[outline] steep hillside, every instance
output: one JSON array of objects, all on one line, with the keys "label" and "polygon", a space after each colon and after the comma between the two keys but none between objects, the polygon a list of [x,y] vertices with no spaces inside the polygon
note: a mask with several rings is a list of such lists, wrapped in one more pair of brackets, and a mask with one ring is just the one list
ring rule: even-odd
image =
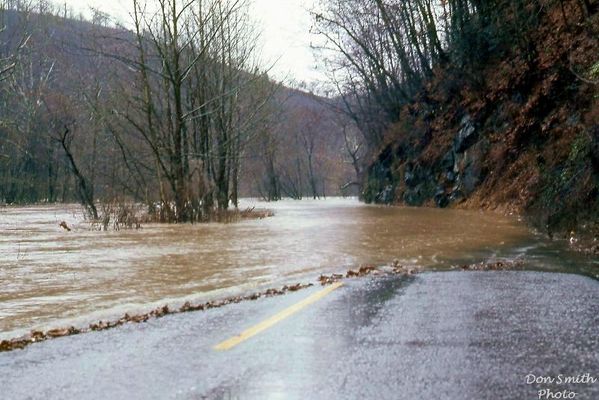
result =
[{"label": "steep hillside", "polygon": [[599,17],[596,1],[590,9],[590,15],[583,16],[575,2],[553,3],[552,8],[544,10],[539,28],[528,33],[529,52],[514,50],[503,56],[492,59],[473,77],[455,67],[437,68],[434,76],[412,104],[402,107],[400,120],[387,131],[385,143],[370,164],[365,181],[363,195],[366,201],[402,204],[493,209],[526,215],[532,223],[551,235],[575,232],[596,238],[599,234],[599,42]]}]

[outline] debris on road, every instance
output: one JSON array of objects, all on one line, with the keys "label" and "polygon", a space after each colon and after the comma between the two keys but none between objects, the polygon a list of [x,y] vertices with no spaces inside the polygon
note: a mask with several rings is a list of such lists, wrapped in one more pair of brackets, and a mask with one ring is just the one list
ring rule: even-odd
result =
[{"label": "debris on road", "polygon": [[[30,344],[54,338],[79,334],[94,331],[100,331],[117,327],[129,323],[140,323],[145,322],[152,318],[159,318],[171,314],[206,310],[244,301],[252,301],[264,297],[280,296],[288,292],[293,292],[313,286],[312,283],[304,284],[299,283],[292,285],[286,285],[279,289],[271,288],[261,292],[243,296],[232,297],[221,300],[210,301],[202,304],[193,304],[188,301],[177,309],[172,309],[165,305],[143,314],[133,315],[126,314],[118,320],[112,321],[101,321],[91,324],[86,328],[79,329],[72,326],[71,327],[52,329],[45,332],[34,330],[23,336],[13,339],[0,341],[0,352],[22,349]],[[357,270],[349,269],[345,275],[337,273],[329,275],[321,275],[318,280],[323,287],[347,278],[362,277],[373,275],[412,275],[423,270],[417,266],[405,266],[395,259],[390,266],[361,265]],[[503,270],[524,269],[524,263],[520,260],[499,260],[501,261],[485,262],[461,266],[460,269],[467,271]]]},{"label": "debris on road", "polygon": [[372,265],[361,265],[357,271],[352,269],[348,270],[345,276],[341,274],[321,275],[318,280],[324,286],[332,284],[345,278],[350,278],[363,277],[371,275],[411,275],[421,271],[421,268],[417,266],[405,266],[400,264],[398,260],[394,260],[391,264],[391,266],[383,266],[379,267]]},{"label": "debris on road", "polygon": [[487,271],[510,270],[520,270],[524,269],[524,262],[520,260],[500,260],[498,261],[488,262],[484,262],[473,264],[462,265],[459,269],[466,271]]},{"label": "debris on road", "polygon": [[13,339],[0,341],[0,352],[13,351],[11,350],[22,349],[31,344],[54,338],[110,329],[129,323],[140,323],[145,322],[152,318],[160,318],[167,315],[172,314],[195,311],[201,311],[214,308],[218,308],[229,304],[255,300],[264,297],[280,296],[288,292],[293,292],[313,286],[311,283],[305,284],[298,283],[293,285],[285,285],[280,289],[272,288],[268,289],[263,292],[251,294],[246,296],[240,296],[232,297],[221,300],[210,301],[202,304],[193,304],[187,301],[178,309],[172,309],[165,305],[155,309],[147,313],[136,315],[130,315],[127,313],[119,319],[114,321],[101,321],[91,324],[86,328],[78,329],[72,326],[70,327],[51,329],[47,331],[34,330],[27,334]]}]

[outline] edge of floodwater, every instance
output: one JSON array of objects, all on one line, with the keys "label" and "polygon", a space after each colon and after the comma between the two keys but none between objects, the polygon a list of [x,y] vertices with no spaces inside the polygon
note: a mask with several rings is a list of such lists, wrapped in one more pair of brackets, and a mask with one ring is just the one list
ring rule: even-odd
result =
[{"label": "edge of floodwater", "polygon": [[[46,331],[34,330],[27,334],[19,337],[0,341],[0,353],[21,349],[33,344],[57,338],[82,334],[97,331],[112,329],[128,323],[142,323],[152,319],[157,319],[168,315],[188,312],[203,311],[245,301],[254,301],[259,299],[278,296],[312,287],[314,283],[299,283],[292,285],[286,285],[281,288],[273,288],[243,296],[237,296],[195,304],[187,301],[179,308],[170,308],[167,304],[146,313],[136,314],[125,313],[121,318],[110,321],[101,321],[90,324],[86,327],[78,328],[74,326],[50,329]],[[345,279],[369,276],[409,276],[423,272],[441,272],[427,269],[421,266],[404,266],[395,261],[389,266],[363,265],[356,270],[350,269],[344,274],[336,273],[329,275],[320,275],[318,281],[323,287]],[[457,266],[444,272],[460,270],[465,271],[490,271],[513,270],[525,271],[530,269],[526,268],[526,263],[520,260],[497,260]],[[587,276],[597,281],[596,276]]]}]

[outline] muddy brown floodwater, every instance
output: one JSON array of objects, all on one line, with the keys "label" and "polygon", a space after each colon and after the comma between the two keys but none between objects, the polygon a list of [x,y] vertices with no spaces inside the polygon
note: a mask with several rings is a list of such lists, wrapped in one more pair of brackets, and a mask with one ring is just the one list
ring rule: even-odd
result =
[{"label": "muddy brown floodwater", "polygon": [[[30,330],[69,325],[81,325],[129,312],[146,311],[159,304],[179,304],[187,300],[199,301],[250,292],[287,283],[314,281],[319,274],[335,272],[362,264],[386,264],[395,259],[405,264],[415,264],[434,269],[447,269],[454,265],[496,257],[524,257],[531,268],[579,272],[593,274],[597,269],[597,261],[583,258],[567,251],[563,245],[547,242],[531,233],[518,219],[491,213],[456,210],[372,206],[361,204],[357,200],[336,198],[317,201],[285,201],[269,204],[246,200],[242,206],[268,207],[275,212],[275,217],[230,224],[143,225],[143,229],[101,232],[90,230],[78,206],[60,206],[10,207],[0,209],[0,339],[15,337]],[[72,231],[68,232],[58,225],[66,221]]]}]

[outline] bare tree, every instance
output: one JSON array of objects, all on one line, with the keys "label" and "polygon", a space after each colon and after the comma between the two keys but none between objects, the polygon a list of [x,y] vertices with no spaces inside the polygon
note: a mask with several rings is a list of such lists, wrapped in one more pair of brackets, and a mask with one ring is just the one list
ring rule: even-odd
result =
[{"label": "bare tree", "polygon": [[126,61],[137,73],[136,85],[127,111],[123,116],[151,150],[154,160],[156,178],[160,188],[160,200],[170,219],[179,222],[207,219],[215,207],[221,210],[227,209],[231,199],[236,205],[240,156],[263,106],[267,103],[268,93],[261,93],[262,98],[256,98],[254,83],[261,77],[254,56],[256,37],[251,28],[245,0],[220,1],[214,0],[195,1],[157,0],[157,10],[150,10],[147,4],[134,0],[133,18],[136,40],[136,57]]},{"label": "bare tree", "polygon": [[[0,83],[8,78],[10,74],[14,69],[16,65],[16,61],[15,59],[20,50],[25,47],[29,40],[30,36],[26,30],[23,30],[12,35],[13,37],[12,43],[1,43],[3,50],[0,54]],[[4,21],[7,10],[13,10],[17,5],[12,1],[2,0],[0,3],[0,36],[5,32],[6,28]],[[26,17],[30,11],[27,4],[22,4],[19,2],[20,11],[22,15]],[[14,37],[18,38],[15,43]]]},{"label": "bare tree", "polygon": [[66,155],[72,171],[77,181],[77,192],[81,202],[84,206],[89,216],[94,220],[98,220],[98,212],[95,205],[94,194],[94,186],[82,173],[75,159],[71,150],[72,137],[70,129],[68,125],[64,125],[62,131],[58,133],[56,139],[60,144]]}]

